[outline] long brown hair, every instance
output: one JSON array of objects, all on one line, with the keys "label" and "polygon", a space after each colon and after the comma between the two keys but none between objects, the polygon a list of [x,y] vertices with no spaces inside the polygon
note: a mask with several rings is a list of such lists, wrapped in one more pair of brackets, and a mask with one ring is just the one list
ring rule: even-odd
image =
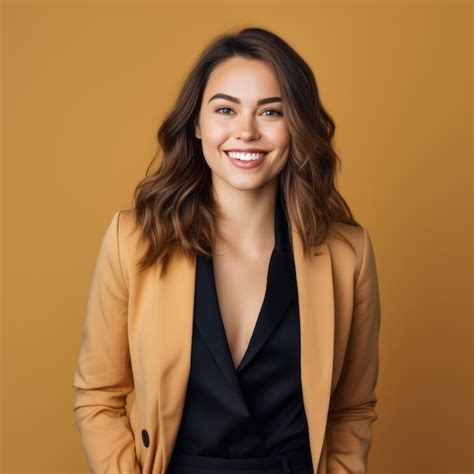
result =
[{"label": "long brown hair", "polygon": [[313,73],[301,56],[280,37],[266,29],[253,27],[243,29],[235,33],[221,34],[206,45],[185,79],[174,106],[165,118],[158,131],[158,140],[163,152],[161,163],[157,171],[148,176],[149,166],[145,177],[137,186],[134,193],[135,229],[140,228],[140,240],[147,245],[146,251],[138,263],[139,270],[143,271],[157,262],[162,262],[162,275],[166,270],[170,255],[177,250],[192,258],[199,254],[210,256],[213,241],[218,232],[215,224],[219,211],[211,190],[211,171],[204,158],[201,143],[194,135],[195,127],[203,94],[209,75],[216,66],[230,58],[237,56],[264,61],[272,67],[279,81],[284,109],[291,137],[288,163],[279,175],[279,188],[283,198],[285,212],[290,224],[296,228],[302,240],[304,254],[307,256],[333,232],[329,227],[330,220],[358,226],[347,203],[336,188],[336,172],[340,161],[331,144],[336,125],[322,105]]}]

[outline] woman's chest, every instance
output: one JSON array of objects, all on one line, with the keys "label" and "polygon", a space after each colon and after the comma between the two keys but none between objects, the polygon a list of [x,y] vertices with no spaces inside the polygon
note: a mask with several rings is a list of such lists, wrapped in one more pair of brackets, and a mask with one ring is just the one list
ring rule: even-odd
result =
[{"label": "woman's chest", "polygon": [[266,294],[269,264],[272,251],[261,254],[258,258],[240,258],[230,255],[213,257],[214,279],[220,312],[228,343],[235,366],[238,366],[247,349],[255,327]]}]

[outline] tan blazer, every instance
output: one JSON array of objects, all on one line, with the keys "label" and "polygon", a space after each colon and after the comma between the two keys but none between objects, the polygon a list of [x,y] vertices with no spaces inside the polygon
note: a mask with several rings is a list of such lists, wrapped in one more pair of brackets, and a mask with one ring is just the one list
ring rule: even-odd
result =
[{"label": "tan blazer", "polygon": [[[140,250],[136,232],[132,233],[133,208],[115,212],[103,237],[90,288],[82,334],[82,341],[73,383],[75,391],[74,418],[89,465],[93,473],[123,474],[136,473],[165,474],[175,442],[184,405],[190,366],[196,265],[181,255],[174,256],[165,278],[160,279],[158,265],[139,276],[135,265]],[[303,398],[309,429],[311,450],[315,474],[366,473],[371,442],[371,423],[377,419],[375,389],[378,376],[378,339],[380,324],[380,305],[375,258],[369,234],[365,228],[333,223],[336,228],[345,235],[355,248],[355,253],[348,244],[331,237],[322,245],[323,255],[304,260],[299,234],[291,228],[298,289],[301,335],[301,371]],[[135,388],[135,399],[127,415],[126,396]]]}]

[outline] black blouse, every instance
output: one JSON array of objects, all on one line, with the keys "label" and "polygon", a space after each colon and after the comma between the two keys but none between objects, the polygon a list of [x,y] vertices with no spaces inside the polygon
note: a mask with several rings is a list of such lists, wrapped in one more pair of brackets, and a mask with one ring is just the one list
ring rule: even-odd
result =
[{"label": "black blouse", "polygon": [[182,419],[173,452],[202,456],[233,458],[264,457],[278,455],[299,447],[309,446],[308,430],[302,395],[300,372],[300,333],[298,300],[295,269],[289,236],[288,222],[284,213],[282,198],[279,192],[275,212],[275,244],[269,264],[265,297],[247,350],[237,370],[234,366],[218,304],[212,258],[198,256],[196,269],[194,319],[190,374]]}]

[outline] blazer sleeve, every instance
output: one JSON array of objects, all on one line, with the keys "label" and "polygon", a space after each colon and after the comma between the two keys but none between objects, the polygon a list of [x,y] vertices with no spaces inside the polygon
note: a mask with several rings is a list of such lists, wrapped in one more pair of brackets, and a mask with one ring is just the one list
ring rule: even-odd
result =
[{"label": "blazer sleeve", "polygon": [[73,383],[75,395],[73,412],[75,423],[80,432],[81,441],[91,472],[99,474],[140,473],[135,454],[134,437],[129,424],[126,408],[126,397],[133,390],[134,386],[129,354],[127,325],[128,305],[128,288],[122,272],[119,247],[119,220],[121,211],[116,211],[103,236],[90,287],[82,331],[82,340]]},{"label": "blazer sleeve", "polygon": [[327,461],[327,474],[367,473],[368,456],[371,445],[371,423],[378,419],[375,409],[377,401],[375,390],[378,378],[379,358],[378,339],[380,327],[381,309],[376,264],[370,236],[367,229],[363,228],[363,252],[358,273],[355,278],[355,284],[353,314],[348,346],[340,379],[332,395],[329,409],[328,420],[329,451]]}]

